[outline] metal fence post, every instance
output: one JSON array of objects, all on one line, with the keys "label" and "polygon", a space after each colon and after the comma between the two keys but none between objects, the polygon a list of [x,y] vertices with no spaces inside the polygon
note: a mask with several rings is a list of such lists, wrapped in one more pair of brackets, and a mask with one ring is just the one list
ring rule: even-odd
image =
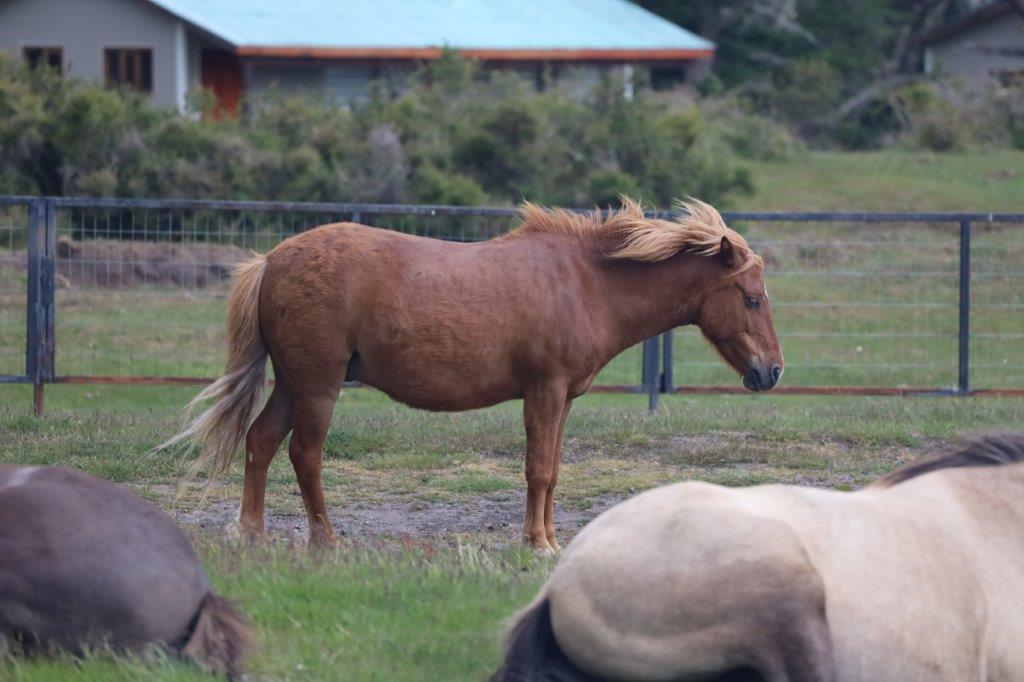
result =
[{"label": "metal fence post", "polygon": [[42,414],[44,407],[44,384],[54,379],[54,362],[55,346],[54,339],[55,311],[54,300],[56,235],[55,224],[55,211],[46,198],[32,202],[29,208],[28,243],[28,300],[26,340],[26,372],[33,384],[33,407],[36,414]]},{"label": "metal fence post", "polygon": [[970,393],[969,370],[970,298],[970,286],[971,270],[970,259],[971,221],[963,220],[960,224],[959,297],[958,344],[958,378],[957,393],[966,394]]},{"label": "metal fence post", "polygon": [[40,413],[42,391],[38,363],[38,353],[39,339],[42,333],[39,301],[40,297],[39,274],[41,270],[40,263],[40,235],[45,229],[45,209],[41,201],[33,201],[29,206],[27,232],[27,305],[26,328],[26,355],[25,372],[34,385],[35,398],[34,402],[36,413]]},{"label": "metal fence post", "polygon": [[649,398],[649,409],[652,413],[658,409],[660,400],[659,385],[659,354],[660,340],[657,336],[646,340],[643,345],[643,387]]},{"label": "metal fence post", "polygon": [[673,330],[669,330],[662,335],[662,369],[661,384],[660,388],[662,393],[674,393],[675,389],[674,378],[674,357],[673,338],[674,334]]}]

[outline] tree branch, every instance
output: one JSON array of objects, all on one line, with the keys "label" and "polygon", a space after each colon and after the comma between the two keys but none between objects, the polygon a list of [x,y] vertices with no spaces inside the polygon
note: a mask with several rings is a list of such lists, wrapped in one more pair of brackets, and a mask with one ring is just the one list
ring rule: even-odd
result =
[{"label": "tree branch", "polygon": [[879,81],[874,82],[843,102],[830,114],[826,117],[823,123],[836,123],[861,110],[871,102],[887,92],[910,82],[917,80],[919,76],[915,74],[892,74]]}]

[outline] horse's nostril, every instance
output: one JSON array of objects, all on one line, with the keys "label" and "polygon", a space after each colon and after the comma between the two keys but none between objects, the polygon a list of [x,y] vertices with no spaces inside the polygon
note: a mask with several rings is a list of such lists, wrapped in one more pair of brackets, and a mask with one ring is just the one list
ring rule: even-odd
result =
[{"label": "horse's nostril", "polygon": [[778,365],[774,365],[771,371],[771,374],[774,381],[777,382],[781,376],[783,370]]}]

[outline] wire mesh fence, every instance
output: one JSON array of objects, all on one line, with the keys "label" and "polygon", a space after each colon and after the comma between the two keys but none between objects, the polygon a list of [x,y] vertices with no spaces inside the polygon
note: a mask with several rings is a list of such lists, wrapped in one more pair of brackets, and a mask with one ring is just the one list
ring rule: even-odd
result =
[{"label": "wire mesh fence", "polygon": [[27,263],[28,204],[11,204],[0,203],[0,377],[6,377],[10,380],[24,379],[26,374]]},{"label": "wire mesh fence", "polygon": [[[488,240],[509,230],[517,221],[513,209],[489,208],[221,202],[6,198],[0,205],[0,370],[7,380],[111,382],[197,382],[218,377],[224,363],[224,323],[231,270],[254,251],[266,252],[288,237],[324,224],[348,220],[429,237],[460,241]],[[1024,390],[1024,361],[1018,358],[1024,331],[1024,291],[1019,285],[1024,271],[1024,216],[970,216],[955,214],[736,214],[726,216],[766,260],[768,288],[787,367],[782,388],[829,391],[959,391],[967,389],[966,364],[971,363],[971,388]],[[692,327],[666,337],[670,352],[662,377],[652,377],[659,364],[650,357],[660,344],[633,347],[618,357],[599,376],[595,385],[613,390],[740,388],[738,379]],[[27,244],[42,230],[39,291],[53,293],[55,356],[51,373],[31,370],[25,358],[46,356],[32,349],[31,317],[33,276]],[[974,294],[965,308],[963,272],[968,265]],[[971,241],[963,259],[964,223]]]},{"label": "wire mesh fence", "polygon": [[[405,207],[334,210],[301,207],[198,210],[180,208],[85,206],[72,204],[56,210],[56,337],[75,341],[57,345],[56,374],[78,381],[93,377],[143,377],[181,380],[217,377],[224,365],[224,325],[230,273],[235,265],[248,259],[253,251],[267,252],[287,237],[331,222],[354,221],[423,236],[463,242],[486,240],[507,232],[516,222],[512,210],[499,210],[480,215],[425,211],[415,214],[404,213]],[[597,379],[602,384],[640,385],[640,346],[626,351]]]},{"label": "wire mesh fence", "polygon": [[1024,221],[1016,224],[998,223],[975,225],[971,239],[970,367],[972,385],[981,388],[1024,388]]},{"label": "wire mesh fence", "polygon": [[[917,388],[945,388],[957,385],[958,302],[959,298],[959,224],[899,222],[878,223],[761,221],[736,223],[767,263],[766,281],[786,362],[785,386],[839,386]],[[727,383],[734,377],[694,331],[686,330],[676,342],[676,381],[701,385]]]}]

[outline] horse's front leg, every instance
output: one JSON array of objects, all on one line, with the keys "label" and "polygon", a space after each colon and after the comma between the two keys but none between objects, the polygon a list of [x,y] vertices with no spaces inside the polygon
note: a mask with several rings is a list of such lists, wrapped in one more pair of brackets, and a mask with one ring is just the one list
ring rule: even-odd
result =
[{"label": "horse's front leg", "polygon": [[554,508],[554,492],[557,484],[561,450],[564,437],[565,426],[572,404],[572,400],[566,400],[561,411],[557,432],[554,439],[552,460],[553,464],[552,476],[547,488],[544,514],[545,532],[549,544],[555,552],[560,552],[561,548],[555,537]]},{"label": "horse's front leg", "polygon": [[546,509],[549,492],[553,493],[556,468],[556,445],[566,401],[566,390],[563,386],[548,384],[529,391],[524,395],[524,418],[527,440],[525,472],[527,485],[527,496],[524,525],[524,542],[539,551],[557,552],[557,543],[553,547],[548,539],[546,524]]}]

